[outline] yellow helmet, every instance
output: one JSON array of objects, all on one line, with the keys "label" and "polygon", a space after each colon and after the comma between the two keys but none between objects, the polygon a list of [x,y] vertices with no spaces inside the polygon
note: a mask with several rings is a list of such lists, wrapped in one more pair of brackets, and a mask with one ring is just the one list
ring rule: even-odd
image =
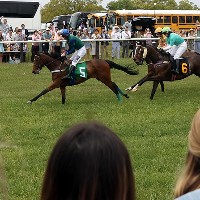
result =
[{"label": "yellow helmet", "polygon": [[162,33],[162,29],[163,28],[160,27],[156,28],[155,33]]}]

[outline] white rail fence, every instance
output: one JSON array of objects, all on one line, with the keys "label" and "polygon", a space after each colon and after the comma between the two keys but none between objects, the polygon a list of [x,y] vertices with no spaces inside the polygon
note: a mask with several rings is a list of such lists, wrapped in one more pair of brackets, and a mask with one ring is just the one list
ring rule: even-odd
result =
[{"label": "white rail fence", "polygon": [[[19,44],[20,48],[20,51],[5,51],[2,53],[9,53],[16,52],[20,53],[20,62],[23,62],[24,58],[24,53],[27,53],[27,51],[24,51],[23,48],[23,44],[34,43],[48,43],[52,44],[57,42],[61,42],[65,44],[66,42],[66,40],[54,40],[50,41],[45,40],[35,41],[30,40],[26,41],[0,41],[0,44],[4,44],[15,43]],[[82,39],[83,42],[96,42],[96,57],[99,58],[99,53],[100,55],[99,48],[100,42],[104,42],[106,41],[111,42],[115,41],[113,42],[119,41],[117,42],[128,41],[146,41],[151,40],[153,44],[154,43],[160,39],[158,38],[133,38],[129,39]],[[187,37],[183,38],[187,41],[192,40],[195,42],[197,40],[199,40],[200,42],[200,37]],[[31,49],[29,49],[28,51],[29,53]]]}]

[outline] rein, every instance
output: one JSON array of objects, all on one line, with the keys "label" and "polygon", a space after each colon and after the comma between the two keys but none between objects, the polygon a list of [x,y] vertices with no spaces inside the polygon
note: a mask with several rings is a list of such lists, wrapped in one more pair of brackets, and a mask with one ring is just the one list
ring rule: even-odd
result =
[{"label": "rein", "polygon": [[49,71],[53,74],[53,73],[57,73],[65,71],[67,69],[61,69],[63,70],[60,69],[58,70]]},{"label": "rein", "polygon": [[[49,71],[53,74],[54,73],[59,73],[64,71],[67,69],[60,69],[60,67],[62,64],[62,63],[61,61],[59,68],[59,69],[51,71]],[[61,58],[62,57],[57,57],[59,58],[54,59],[46,64],[44,65],[47,66]],[[40,57],[40,59],[41,59],[41,58]]]}]

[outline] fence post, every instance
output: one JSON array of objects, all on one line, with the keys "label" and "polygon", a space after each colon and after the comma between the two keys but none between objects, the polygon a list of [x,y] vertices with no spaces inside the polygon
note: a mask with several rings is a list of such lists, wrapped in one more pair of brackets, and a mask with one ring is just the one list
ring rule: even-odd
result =
[{"label": "fence post", "polygon": [[24,60],[23,55],[24,57],[23,50],[23,43],[20,43],[20,62],[22,63]]},{"label": "fence post", "polygon": [[99,59],[99,41],[96,41],[96,58]]}]

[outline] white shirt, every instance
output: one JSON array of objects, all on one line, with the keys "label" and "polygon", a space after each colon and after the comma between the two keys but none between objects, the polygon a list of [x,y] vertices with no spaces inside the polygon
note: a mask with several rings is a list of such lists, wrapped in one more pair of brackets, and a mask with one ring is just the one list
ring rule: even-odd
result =
[{"label": "white shirt", "polygon": [[114,31],[116,30],[112,31],[111,36],[112,39],[121,39],[121,33],[118,31]]},{"label": "white shirt", "polygon": [[131,37],[131,32],[126,30],[125,30],[123,31],[122,32],[122,39],[130,39]]},{"label": "white shirt", "polygon": [[179,197],[174,200],[199,200],[200,198],[200,189],[196,189],[198,190],[195,190],[186,194]]}]

